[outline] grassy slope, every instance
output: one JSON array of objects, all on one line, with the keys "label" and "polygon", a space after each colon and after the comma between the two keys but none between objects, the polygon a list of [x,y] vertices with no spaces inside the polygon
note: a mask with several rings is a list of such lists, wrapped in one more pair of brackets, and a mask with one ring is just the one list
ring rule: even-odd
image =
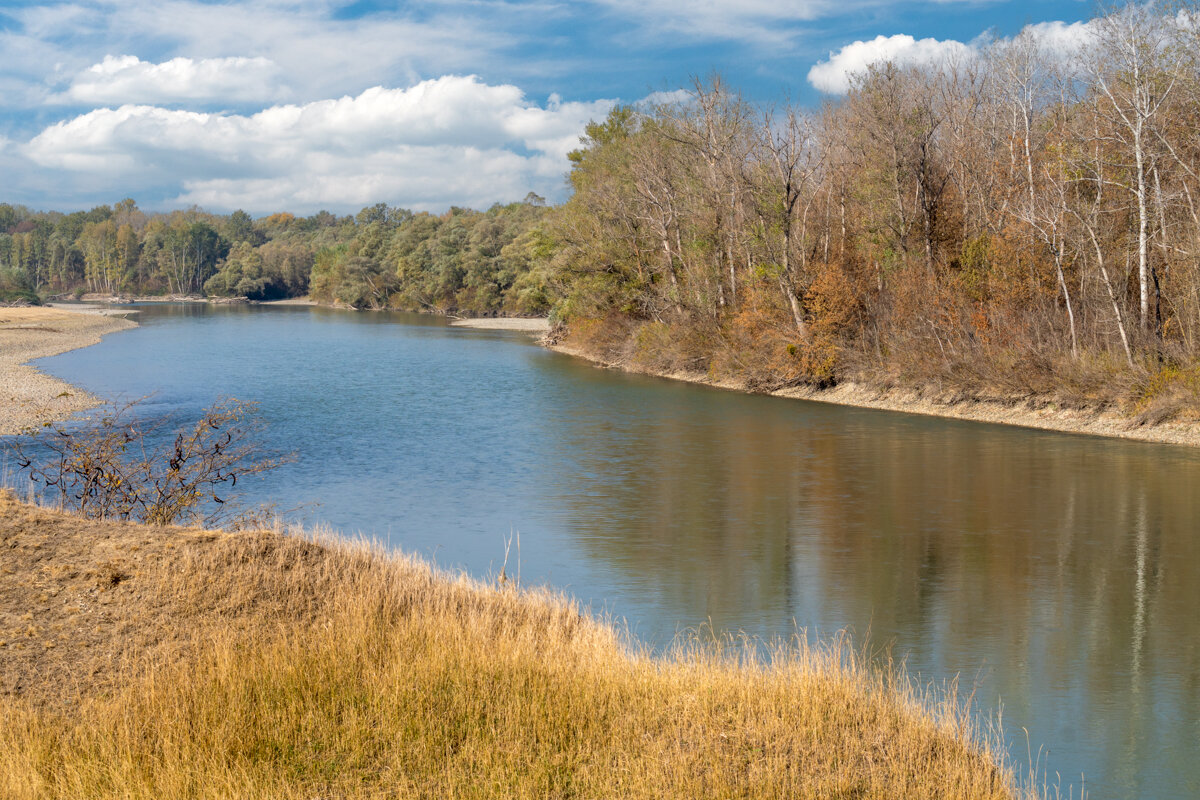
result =
[{"label": "grassy slope", "polygon": [[611,626],[579,614],[559,597],[451,578],[413,560],[273,533],[219,534],[83,521],[0,498],[0,740],[0,797],[255,798],[373,797],[1011,797],[1011,775],[997,767],[954,706],[918,699],[899,680],[865,668],[842,649],[791,649],[768,668],[699,644],[662,660],[631,653]]}]

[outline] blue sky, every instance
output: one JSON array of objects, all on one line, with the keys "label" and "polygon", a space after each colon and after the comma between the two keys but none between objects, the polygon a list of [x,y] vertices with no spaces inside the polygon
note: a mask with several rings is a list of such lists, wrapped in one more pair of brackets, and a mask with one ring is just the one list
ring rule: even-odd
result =
[{"label": "blue sky", "polygon": [[481,207],[536,191],[557,201],[564,196],[565,155],[589,119],[602,117],[615,102],[630,102],[688,85],[692,76],[717,72],[754,102],[813,104],[842,90],[846,73],[880,57],[932,62],[1033,25],[1068,38],[1095,7],[1075,0],[941,0],[937,2],[889,2],[885,0],[508,0],[437,0],[391,3],[374,0],[82,0],[39,2],[0,2],[0,169],[5,178],[1,200],[43,208],[72,209],[134,196],[144,208],[165,209],[197,204],[214,211],[352,211],[374,201],[436,211],[453,204]]}]

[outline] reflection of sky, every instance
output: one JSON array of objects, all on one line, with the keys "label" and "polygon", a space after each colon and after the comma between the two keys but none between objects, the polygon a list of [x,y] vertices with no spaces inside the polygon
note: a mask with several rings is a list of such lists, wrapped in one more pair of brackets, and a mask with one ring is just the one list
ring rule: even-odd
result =
[{"label": "reflection of sky", "polygon": [[1191,450],[1052,434],[742,395],[605,371],[531,346],[521,335],[451,329],[435,319],[303,309],[202,309],[147,309],[142,328],[110,336],[102,345],[44,360],[43,369],[102,394],[136,396],[158,390],[155,402],[193,415],[222,393],[260,402],[276,448],[297,450],[298,461],[270,477],[255,491],[284,507],[318,500],[304,515],[347,531],[359,531],[481,576],[498,570],[508,533],[519,530],[524,581],[549,583],[627,619],[639,637],[664,645],[676,631],[710,622],[718,629],[769,637],[802,628],[825,635],[846,627],[905,658],[924,681],[960,675],[960,688],[987,712],[1003,699],[1005,727],[1022,762],[1028,742],[1066,785],[1085,774],[1090,797],[1187,796],[1200,792],[1200,621],[1200,546],[1194,534],[1200,515],[1200,456]]}]

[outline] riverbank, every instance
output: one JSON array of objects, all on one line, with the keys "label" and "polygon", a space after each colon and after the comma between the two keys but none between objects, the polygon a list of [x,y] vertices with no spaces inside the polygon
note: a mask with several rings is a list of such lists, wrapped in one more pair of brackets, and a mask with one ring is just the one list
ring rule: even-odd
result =
[{"label": "riverbank", "polygon": [[68,310],[60,307],[0,307],[0,435],[15,434],[26,428],[61,419],[99,405],[101,401],[85,391],[42,373],[25,362],[98,343],[105,334],[137,326],[121,314],[96,307],[82,306]]},{"label": "riverbank", "polygon": [[259,304],[264,305],[287,306],[316,306],[321,305],[305,296],[306,297],[300,297],[288,298],[276,300],[260,301]]},{"label": "riverbank", "polygon": [[[409,313],[430,314],[450,319],[450,326],[478,329],[511,330],[543,335],[550,331],[549,319],[544,317],[478,317],[464,318],[452,316],[446,312],[423,310]],[[323,303],[315,301],[306,296],[279,300],[261,301],[256,304],[279,306],[310,306],[352,311],[359,310],[347,305],[338,303]],[[371,311],[394,311],[399,309],[379,308]]]},{"label": "riverbank", "polygon": [[1013,797],[1019,794],[955,704],[916,694],[902,676],[874,671],[842,646],[781,649],[770,667],[698,643],[658,660],[630,650],[614,627],[586,615],[559,595],[443,574],[423,562],[347,543],[268,531],[233,534],[85,520],[21,503],[0,493],[0,539],[7,556],[0,578],[0,795],[13,798],[233,796],[248,798],[419,796],[746,797]]},{"label": "riverbank", "polygon": [[99,303],[107,305],[125,305],[137,303],[210,303],[213,299],[198,295],[184,295],[180,294],[160,295],[126,295],[103,293],[86,293],[79,295],[55,295],[48,297],[52,305],[57,305],[74,300],[87,304],[94,303]]},{"label": "riverbank", "polygon": [[[1132,418],[1115,412],[1068,408],[1052,403],[1037,404],[1018,398],[1005,402],[923,394],[917,391],[893,388],[884,390],[843,382],[831,388],[791,387],[765,393],[775,396],[848,406],[1038,429],[1042,430],[1189,446],[1200,446],[1200,423],[1174,422],[1140,425]],[[608,362],[568,343],[545,342],[545,346],[557,352],[584,359],[602,367],[629,371],[735,391],[750,391],[746,386],[730,380],[715,380],[700,372],[659,372],[651,370],[631,369],[625,364]]]}]

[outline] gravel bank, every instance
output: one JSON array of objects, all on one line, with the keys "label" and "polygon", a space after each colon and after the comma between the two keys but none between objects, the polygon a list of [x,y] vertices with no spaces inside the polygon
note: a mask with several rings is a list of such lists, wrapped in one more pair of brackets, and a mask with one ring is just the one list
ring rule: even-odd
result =
[{"label": "gravel bank", "polygon": [[99,343],[104,334],[135,327],[135,323],[105,309],[82,306],[72,309],[36,307],[0,308],[0,436],[18,433],[24,428],[63,418],[99,405],[99,399],[69,384],[43,374],[24,362]]}]

